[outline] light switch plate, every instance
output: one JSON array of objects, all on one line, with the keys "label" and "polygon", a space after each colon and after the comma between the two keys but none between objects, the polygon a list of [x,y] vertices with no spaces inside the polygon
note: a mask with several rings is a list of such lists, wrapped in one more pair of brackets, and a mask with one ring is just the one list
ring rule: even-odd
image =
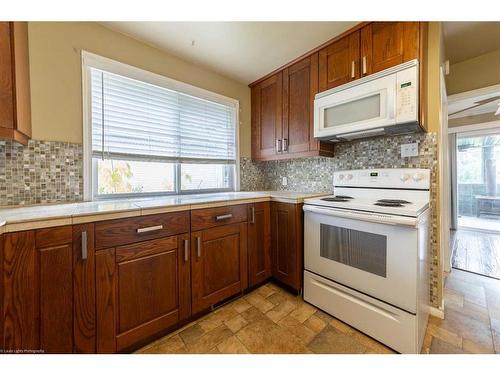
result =
[{"label": "light switch plate", "polygon": [[419,155],[418,146],[418,142],[414,142],[416,143],[405,144],[401,145],[401,157],[412,157],[417,156]]},{"label": "light switch plate", "polygon": [[282,186],[287,186],[288,182],[288,181],[287,177],[282,177]]}]

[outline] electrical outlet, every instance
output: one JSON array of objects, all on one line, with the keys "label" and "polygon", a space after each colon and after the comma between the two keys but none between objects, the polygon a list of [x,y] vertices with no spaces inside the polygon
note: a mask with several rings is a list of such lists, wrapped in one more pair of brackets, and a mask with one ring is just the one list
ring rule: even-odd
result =
[{"label": "electrical outlet", "polygon": [[282,177],[282,186],[287,186],[288,182],[288,181],[287,177]]},{"label": "electrical outlet", "polygon": [[418,142],[414,142],[416,143],[405,144],[401,145],[401,157],[410,157],[417,156],[419,155],[418,146]]}]

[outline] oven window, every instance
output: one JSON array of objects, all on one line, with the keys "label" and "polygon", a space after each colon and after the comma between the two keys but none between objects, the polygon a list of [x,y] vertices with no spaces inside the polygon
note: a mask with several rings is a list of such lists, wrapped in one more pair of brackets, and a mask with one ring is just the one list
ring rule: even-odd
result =
[{"label": "oven window", "polygon": [[381,94],[377,92],[377,94],[330,107],[325,109],[324,114],[324,127],[327,128],[339,126],[354,123],[361,121],[368,121],[381,117],[381,109],[380,105],[381,99]]},{"label": "oven window", "polygon": [[386,277],[387,240],[386,236],[323,224],[320,224],[320,231],[321,239],[320,256],[382,277]]}]

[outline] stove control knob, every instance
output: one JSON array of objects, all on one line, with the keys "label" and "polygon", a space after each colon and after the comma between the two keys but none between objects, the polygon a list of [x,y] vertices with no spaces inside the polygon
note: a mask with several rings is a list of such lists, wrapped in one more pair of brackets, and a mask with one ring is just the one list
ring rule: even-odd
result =
[{"label": "stove control knob", "polygon": [[413,181],[417,182],[423,179],[423,175],[419,173],[417,173],[412,176],[413,180]]},{"label": "stove control knob", "polygon": [[343,180],[344,179],[344,175],[343,174],[339,174],[338,177],[339,180]]},{"label": "stove control knob", "polygon": [[346,177],[347,180],[351,180],[353,177],[353,175],[352,174],[348,174]]},{"label": "stove control knob", "polygon": [[404,182],[410,179],[410,175],[405,173],[406,174],[402,174],[400,177],[400,180]]}]

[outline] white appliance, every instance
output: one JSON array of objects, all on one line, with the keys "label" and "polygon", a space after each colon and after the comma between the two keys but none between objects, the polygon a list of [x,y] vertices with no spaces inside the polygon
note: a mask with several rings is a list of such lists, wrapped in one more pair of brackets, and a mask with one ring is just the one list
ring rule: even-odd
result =
[{"label": "white appliance", "polygon": [[402,64],[323,92],[316,95],[314,103],[314,137],[334,141],[349,140],[386,134],[399,134],[412,132],[418,129],[419,115],[419,72],[417,59]]},{"label": "white appliance", "polygon": [[427,324],[429,305],[429,257],[428,252],[430,171],[426,169],[372,169],[335,172],[333,179],[335,195],[308,199],[304,203],[304,299],[341,320],[401,353],[419,353],[421,348]]}]

